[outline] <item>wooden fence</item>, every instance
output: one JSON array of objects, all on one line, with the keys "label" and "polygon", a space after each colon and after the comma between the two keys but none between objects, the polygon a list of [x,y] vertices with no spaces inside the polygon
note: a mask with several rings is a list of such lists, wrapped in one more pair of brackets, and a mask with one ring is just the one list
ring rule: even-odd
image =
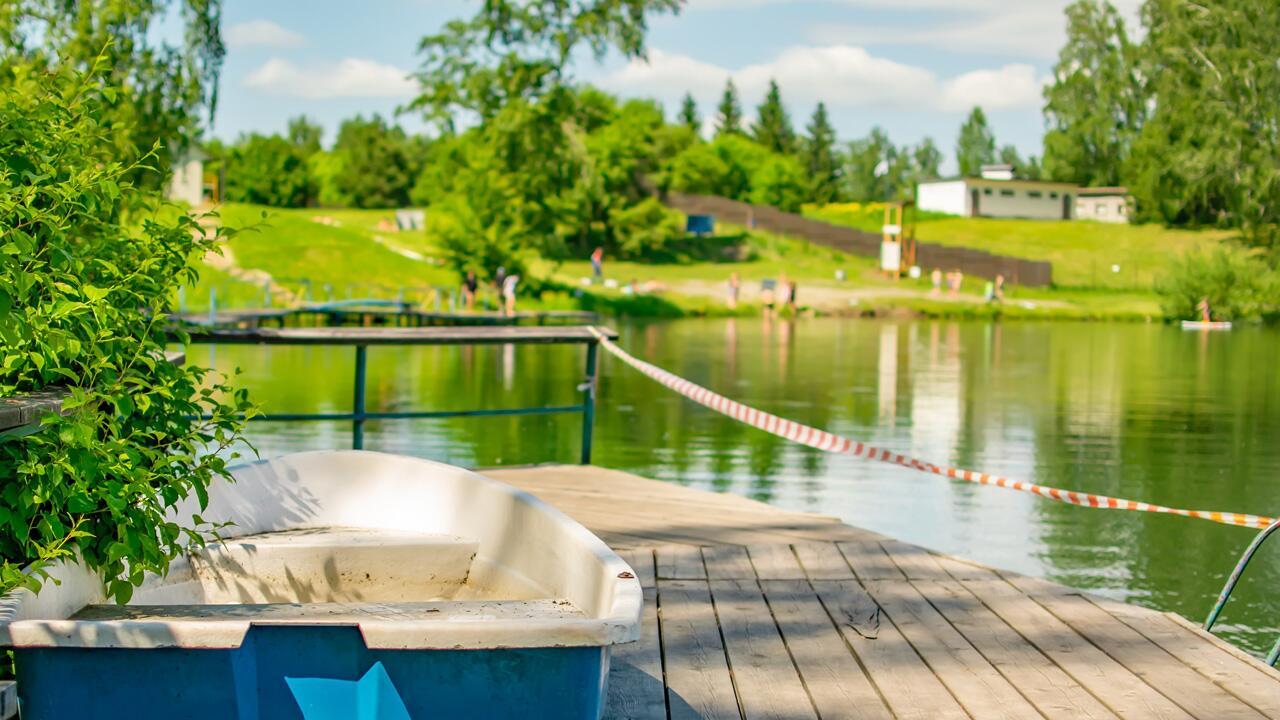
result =
[{"label": "wooden fence", "polygon": [[[670,192],[663,200],[669,207],[683,213],[713,215],[718,220],[797,237],[850,254],[879,258],[882,239],[880,235],[820,221],[781,211],[772,207],[751,204],[719,197]],[[957,269],[967,274],[992,279],[1000,273],[1012,284],[1033,287],[1044,287],[1052,284],[1052,264],[990,253],[970,248],[918,243],[917,263],[926,273],[937,267],[945,271]]]}]

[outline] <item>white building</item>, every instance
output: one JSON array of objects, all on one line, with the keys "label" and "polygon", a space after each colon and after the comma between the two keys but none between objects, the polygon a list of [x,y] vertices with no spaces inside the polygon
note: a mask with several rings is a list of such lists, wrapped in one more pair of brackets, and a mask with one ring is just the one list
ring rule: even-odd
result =
[{"label": "white building", "polygon": [[169,200],[182,201],[193,207],[203,204],[204,199],[204,181],[203,162],[207,155],[197,148],[191,148],[174,158],[172,169],[172,174],[166,196]]},{"label": "white building", "polygon": [[1093,188],[1080,188],[1077,193],[1076,212],[1077,219],[1114,223],[1129,223],[1133,201],[1124,187],[1095,187]]},{"label": "white building", "polygon": [[975,178],[957,178],[922,182],[917,185],[916,205],[919,209],[968,217],[1023,218],[1069,220],[1073,218],[1078,188],[1074,184],[1043,181],[1016,179],[1011,165],[989,165],[982,168],[982,176]]}]

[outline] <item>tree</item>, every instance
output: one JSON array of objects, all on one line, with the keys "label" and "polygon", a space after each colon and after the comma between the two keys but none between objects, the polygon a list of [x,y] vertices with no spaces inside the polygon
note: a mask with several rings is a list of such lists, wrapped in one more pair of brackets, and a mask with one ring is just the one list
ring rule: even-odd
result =
[{"label": "tree", "polygon": [[793,151],[795,136],[788,114],[782,102],[779,86],[775,80],[770,80],[769,88],[764,101],[757,109],[757,121],[752,128],[752,134],[756,142],[773,152],[787,154]]},{"label": "tree", "polygon": [[877,126],[873,128],[867,137],[850,143],[846,158],[844,177],[849,197],[858,201],[883,201],[893,198],[899,190],[890,171],[899,161],[899,154],[884,130]]},{"label": "tree", "polygon": [[1024,163],[1016,147],[1010,143],[1001,147],[999,153],[999,163],[1010,165],[1014,169],[1015,175],[1019,175],[1023,168]]},{"label": "tree", "polygon": [[994,162],[996,155],[996,143],[993,135],[988,126],[985,114],[981,108],[975,106],[961,128],[957,142],[957,159],[961,176],[970,177],[979,175],[982,166]]},{"label": "tree", "polygon": [[1280,26],[1280,3],[1251,0],[1223,0],[1205,5],[1163,0],[1151,0],[1142,6],[1146,35],[1141,75],[1149,80],[1151,114],[1145,122],[1133,149],[1127,183],[1136,199],[1139,217],[1181,224],[1206,224],[1241,228],[1248,243],[1280,251],[1280,102],[1280,45],[1275,42],[1275,28]]},{"label": "tree", "polygon": [[835,148],[835,132],[829,121],[825,104],[820,102],[817,106],[810,122],[806,129],[807,135],[803,143],[802,155],[805,169],[810,179],[811,186],[809,196],[813,202],[821,204],[833,203],[839,195],[840,170]]},{"label": "tree", "polygon": [[308,158],[322,149],[321,144],[323,129],[319,126],[309,121],[306,116],[298,116],[289,120],[287,128],[287,137],[290,143],[300,150],[302,157]]},{"label": "tree", "polygon": [[[423,92],[409,105],[446,131],[453,130],[460,116],[478,119],[464,164],[443,204],[458,216],[445,240],[455,267],[491,274],[499,263],[510,268],[524,251],[535,251],[552,258],[565,256],[568,238],[581,237],[583,201],[596,195],[582,183],[598,185],[601,179],[593,175],[578,111],[585,103],[574,87],[570,60],[586,48],[599,60],[612,51],[627,59],[644,58],[648,15],[679,10],[682,0],[587,0],[571,3],[530,3],[496,0],[484,3],[472,18],[450,21],[441,33],[424,38],[419,48],[424,61],[417,75]],[[474,252],[467,250],[467,242],[475,242]],[[587,217],[598,217],[594,209]]]},{"label": "tree", "polygon": [[227,465],[239,455],[229,449],[241,440],[241,413],[254,413],[245,395],[194,362],[180,365],[163,360],[178,288],[195,283],[197,262],[208,252],[216,252],[227,229],[204,230],[192,216],[160,209],[127,181],[128,169],[139,157],[118,146],[120,129],[105,121],[119,96],[112,92],[113,69],[98,63],[81,75],[61,66],[38,72],[6,71],[0,90],[0,225],[5,231],[0,275],[0,398],[55,388],[65,395],[61,413],[48,413],[37,433],[0,442],[0,476],[6,480],[0,502],[0,592],[20,587],[38,590],[50,562],[79,559],[99,573],[108,597],[124,603],[148,573],[165,574],[171,561],[204,542],[211,530],[196,516],[176,512],[181,500],[193,494],[203,512],[210,482],[228,477]]},{"label": "tree", "polygon": [[700,133],[702,121],[699,115],[697,103],[691,93],[686,93],[683,99],[680,111],[678,117],[678,122],[696,133]]},{"label": "tree", "polygon": [[936,179],[940,177],[943,158],[942,153],[938,148],[931,137],[925,137],[921,142],[912,152],[913,161],[917,174],[917,181],[922,180]]},{"label": "tree", "polygon": [[[217,100],[217,84],[225,51],[220,32],[221,0],[119,0],[84,2],[57,0],[7,0],[0,9],[0,72],[26,65],[47,69],[59,66],[106,68],[99,80],[114,93],[114,98],[98,107],[103,123],[112,128],[111,142],[122,156],[142,158],[158,146],[164,149],[129,170],[129,179],[147,189],[158,189],[164,181],[173,157],[198,143],[202,115],[212,116]],[[182,26],[180,33],[156,33],[156,26],[172,17]],[[168,37],[181,37],[181,43],[169,42]]]},{"label": "tree", "polygon": [[742,133],[742,111],[736,88],[731,78],[726,83],[723,94],[717,109],[715,136],[718,138],[727,135]]},{"label": "tree", "polygon": [[302,149],[289,140],[278,135],[265,136],[255,133],[241,138],[230,149],[225,160],[225,197],[227,201],[260,204],[276,207],[305,207],[315,198],[307,157]]},{"label": "tree", "polygon": [[762,163],[752,178],[751,201],[757,204],[769,205],[788,212],[798,212],[807,197],[809,188],[803,168],[795,156],[774,154]]},{"label": "tree", "polygon": [[1089,186],[1120,185],[1133,142],[1142,125],[1146,109],[1144,89],[1138,64],[1139,47],[1130,40],[1121,16],[1107,0],[1078,0],[1066,8],[1067,40],[1054,67],[1052,83],[1045,88],[1044,114],[1047,128],[1044,140],[1044,170],[1051,179]]},{"label": "tree", "polygon": [[407,206],[416,174],[408,152],[408,141],[400,126],[389,125],[377,114],[366,120],[361,116],[344,121],[340,127],[333,152],[341,158],[342,170],[336,181],[338,191],[348,198],[353,206],[364,208],[390,208]]}]

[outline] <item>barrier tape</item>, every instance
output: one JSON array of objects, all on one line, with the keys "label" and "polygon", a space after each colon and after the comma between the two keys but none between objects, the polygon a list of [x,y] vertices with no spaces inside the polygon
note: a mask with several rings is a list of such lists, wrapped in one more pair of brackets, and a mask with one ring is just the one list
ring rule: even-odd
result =
[{"label": "barrier tape", "polygon": [[1064,490],[973,471],[940,466],[878,448],[796,422],[744,405],[632,356],[592,328],[594,334],[605,349],[631,367],[684,397],[743,423],[799,444],[835,454],[845,454],[888,463],[952,479],[1028,492],[1055,501],[1086,507],[1169,514],[1210,521],[1233,526],[1264,528],[1274,522],[1275,518],[1239,513],[1182,509],[1102,495]]}]

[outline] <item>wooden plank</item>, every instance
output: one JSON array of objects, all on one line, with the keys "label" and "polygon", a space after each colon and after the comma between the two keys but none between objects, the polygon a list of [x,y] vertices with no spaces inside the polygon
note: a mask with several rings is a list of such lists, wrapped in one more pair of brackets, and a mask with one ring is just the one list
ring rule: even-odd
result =
[{"label": "wooden plank", "polygon": [[933,554],[923,548],[896,540],[881,541],[881,546],[901,572],[910,580],[945,580],[950,578]]},{"label": "wooden plank", "polygon": [[952,625],[966,639],[1047,718],[1069,720],[1077,718],[1115,718],[1114,714],[1084,688],[1001,620],[960,584],[953,581],[917,581],[912,583]]},{"label": "wooden plank", "polygon": [[1071,628],[1029,597],[1003,580],[962,581],[962,585],[1005,622],[1112,710],[1123,717],[1189,718],[1187,713],[1118,662],[1081,637]]},{"label": "wooden plank", "polygon": [[0,399],[0,431],[31,425],[39,422],[46,414],[62,412],[62,402],[68,391],[61,388],[53,388]]},{"label": "wooden plank", "polygon": [[662,650],[667,683],[669,716],[673,720],[740,720],[739,708],[707,583],[700,581],[668,581],[660,578],[658,588]]},{"label": "wooden plank", "polygon": [[743,714],[746,720],[776,720],[810,718],[817,719],[807,692],[791,659],[763,595],[754,579],[711,581],[710,588]]},{"label": "wooden plank", "polygon": [[786,644],[806,686],[814,706],[823,720],[889,720],[892,715],[865,671],[859,664],[808,583],[801,581],[761,581],[765,596]]},{"label": "wooden plank", "polygon": [[1093,598],[1088,598],[1188,666],[1199,672],[1267,717],[1280,718],[1280,673],[1251,658],[1246,660],[1229,651],[1216,639],[1206,637],[1199,632],[1199,628],[1190,628],[1177,622],[1176,615],[1161,613],[1116,602],[1101,602]]},{"label": "wooden plank", "polygon": [[794,551],[802,566],[807,578],[814,580],[851,580],[855,579],[853,572],[835,544],[830,542],[793,543]]},{"label": "wooden plank", "polygon": [[706,579],[706,573],[699,548],[695,546],[668,545],[657,548],[656,555],[657,561],[656,566],[658,579],[686,580],[699,579]]},{"label": "wooden plank", "polygon": [[659,635],[657,593],[654,587],[646,587],[644,591],[644,607],[640,638],[637,642],[615,646],[612,652],[607,694],[605,717],[615,720],[667,720],[666,696]]},{"label": "wooden plank", "polygon": [[718,545],[702,547],[703,560],[706,566],[707,577],[712,580],[755,579],[755,573],[745,547],[734,545]]},{"label": "wooden plank", "polygon": [[1026,718],[1039,716],[1033,706],[909,583],[898,581],[872,581],[866,587],[872,597],[888,614],[893,623],[965,709],[975,718]]},{"label": "wooden plank", "polygon": [[860,542],[842,542],[837,544],[839,548],[857,577],[863,581],[882,580],[906,580],[905,576],[890,559],[878,541],[862,541]]},{"label": "wooden plank", "polygon": [[197,328],[188,330],[189,342],[201,344],[360,345],[417,345],[591,343],[599,340],[591,330],[596,330],[608,338],[616,339],[617,333],[611,329],[588,326],[486,327],[458,326],[454,327],[327,327],[235,329]]},{"label": "wooden plank", "polygon": [[856,581],[812,581],[813,585],[831,617],[892,710],[900,718],[969,718],[965,712],[888,618],[883,616],[873,599]]},{"label": "wooden plank", "polygon": [[1033,598],[1057,617],[1125,667],[1195,717],[1208,718],[1263,718],[1261,714],[1169,654],[1136,631],[1080,595],[1056,594],[1038,595]]},{"label": "wooden plank", "polygon": [[756,575],[763,580],[784,580],[805,579],[805,574],[789,544],[754,544],[747,547]]},{"label": "wooden plank", "polygon": [[617,554],[631,567],[643,588],[651,588],[656,586],[656,576],[654,552],[653,548],[639,548],[627,550],[618,550]]}]

